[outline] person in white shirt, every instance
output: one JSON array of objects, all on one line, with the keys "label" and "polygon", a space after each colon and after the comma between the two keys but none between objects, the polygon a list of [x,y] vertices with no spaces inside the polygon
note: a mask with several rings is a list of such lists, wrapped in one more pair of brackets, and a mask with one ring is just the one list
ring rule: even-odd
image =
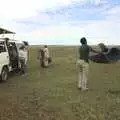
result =
[{"label": "person in white shirt", "polygon": [[48,67],[49,63],[48,61],[49,59],[49,51],[47,45],[45,45],[43,50],[44,52],[44,60],[43,58],[44,63],[44,67]]},{"label": "person in white shirt", "polygon": [[20,73],[23,75],[25,75],[26,70],[25,72],[26,66],[26,58],[25,60],[26,56],[25,47],[23,46],[22,45],[19,49],[19,53],[20,67]]}]

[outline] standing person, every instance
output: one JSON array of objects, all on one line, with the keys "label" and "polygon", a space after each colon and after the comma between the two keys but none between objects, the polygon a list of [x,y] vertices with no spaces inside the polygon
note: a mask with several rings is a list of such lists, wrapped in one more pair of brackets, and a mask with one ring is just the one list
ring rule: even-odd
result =
[{"label": "standing person", "polygon": [[42,48],[41,47],[38,51],[37,59],[39,60],[41,68],[42,67],[44,67],[44,52]]},{"label": "standing person", "polygon": [[19,49],[19,57],[21,69],[20,67],[20,73],[21,75],[25,75],[26,69],[26,61],[25,57],[26,59],[25,47],[23,46],[22,45]]},{"label": "standing person", "polygon": [[49,51],[47,45],[45,45],[43,50],[44,52],[44,58],[43,59],[44,63],[44,67],[48,67],[49,63],[48,59],[49,61]]},{"label": "standing person", "polygon": [[88,88],[88,79],[89,65],[89,54],[92,50],[92,52],[97,52],[91,48],[91,47],[87,45],[87,41],[85,37],[84,37],[80,39],[80,43],[83,45],[79,48],[79,54],[80,56],[78,62],[79,71],[78,82],[78,88],[83,90],[87,90]]},{"label": "standing person", "polygon": [[103,43],[101,43],[97,45],[100,47],[102,53],[106,53],[110,51],[109,50]]},{"label": "standing person", "polygon": [[102,60],[106,59],[104,60],[109,62],[112,61],[108,58],[107,54],[110,52],[110,48],[109,50],[103,43],[98,44],[99,48],[100,46],[101,52],[99,55],[102,59]]},{"label": "standing person", "polygon": [[24,47],[25,57],[25,64],[27,65],[29,58],[29,50],[28,46],[26,46]]}]

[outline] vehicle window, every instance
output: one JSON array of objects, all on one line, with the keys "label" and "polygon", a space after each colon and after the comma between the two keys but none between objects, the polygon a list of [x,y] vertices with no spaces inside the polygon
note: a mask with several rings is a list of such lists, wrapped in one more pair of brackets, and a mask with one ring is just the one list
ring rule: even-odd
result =
[{"label": "vehicle window", "polygon": [[5,45],[5,43],[4,42],[0,42],[0,52],[6,52]]}]

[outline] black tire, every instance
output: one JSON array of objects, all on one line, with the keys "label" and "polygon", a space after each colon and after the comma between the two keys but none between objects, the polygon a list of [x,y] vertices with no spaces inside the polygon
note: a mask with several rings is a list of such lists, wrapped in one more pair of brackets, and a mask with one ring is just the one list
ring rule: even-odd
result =
[{"label": "black tire", "polygon": [[8,80],[8,72],[9,72],[7,67],[3,67],[0,78],[1,82],[4,82]]}]

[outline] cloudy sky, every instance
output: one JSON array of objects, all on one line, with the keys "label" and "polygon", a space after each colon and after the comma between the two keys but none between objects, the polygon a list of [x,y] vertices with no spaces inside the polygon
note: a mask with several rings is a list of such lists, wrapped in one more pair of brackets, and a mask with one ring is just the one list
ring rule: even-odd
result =
[{"label": "cloudy sky", "polygon": [[98,44],[99,42],[103,42],[106,44],[120,44],[120,0],[0,0],[1,5],[0,8],[0,27],[2,27],[16,32],[16,39],[27,40],[31,44],[67,44],[71,45],[74,44],[79,44],[79,39],[84,36],[88,39],[88,43],[91,44]]}]

